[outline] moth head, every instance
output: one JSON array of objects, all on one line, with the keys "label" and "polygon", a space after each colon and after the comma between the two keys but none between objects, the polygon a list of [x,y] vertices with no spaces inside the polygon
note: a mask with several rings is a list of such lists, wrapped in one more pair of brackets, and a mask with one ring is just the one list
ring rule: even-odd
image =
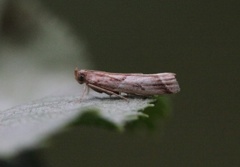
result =
[{"label": "moth head", "polygon": [[79,82],[77,83],[81,84],[85,83],[85,70],[78,70],[77,66],[74,71],[75,79]]}]

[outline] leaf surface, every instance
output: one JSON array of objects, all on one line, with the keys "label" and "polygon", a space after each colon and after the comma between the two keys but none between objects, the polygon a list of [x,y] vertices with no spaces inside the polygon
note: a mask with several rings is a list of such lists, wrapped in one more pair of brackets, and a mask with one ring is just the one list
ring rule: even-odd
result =
[{"label": "leaf surface", "polygon": [[0,111],[0,157],[10,157],[15,155],[24,150],[28,149],[37,148],[43,141],[67,126],[81,118],[81,116],[88,112],[93,112],[100,118],[109,122],[119,129],[123,129],[126,123],[136,120],[140,116],[148,116],[139,111],[154,104],[149,104],[155,100],[151,99],[129,98],[129,102],[125,100],[117,98],[109,98],[108,96],[96,95],[90,96],[80,102],[80,96],[50,97],[38,100],[22,105],[17,106],[7,110]]}]

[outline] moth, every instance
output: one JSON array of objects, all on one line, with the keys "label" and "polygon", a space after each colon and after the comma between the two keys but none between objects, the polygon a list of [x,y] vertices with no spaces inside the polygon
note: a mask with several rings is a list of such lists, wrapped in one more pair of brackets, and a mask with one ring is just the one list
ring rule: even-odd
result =
[{"label": "moth", "polygon": [[[126,100],[128,99],[122,95],[124,94],[134,96],[139,96],[146,97],[156,95],[170,94],[174,94],[180,91],[180,88],[174,73],[159,73],[153,74],[131,73],[112,73],[101,71],[89,70],[83,69],[79,70],[77,67],[74,71],[75,78],[79,84],[86,84],[87,88],[90,88],[97,92],[101,93],[105,93],[109,95],[114,95]],[[86,91],[86,87],[84,90],[83,97]]]}]

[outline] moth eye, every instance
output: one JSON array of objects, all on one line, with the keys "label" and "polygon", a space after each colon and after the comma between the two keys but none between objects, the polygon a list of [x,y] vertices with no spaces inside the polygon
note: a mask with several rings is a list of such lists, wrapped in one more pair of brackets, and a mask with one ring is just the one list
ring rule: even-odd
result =
[{"label": "moth eye", "polygon": [[79,79],[79,81],[83,82],[85,78],[85,76],[84,75],[80,75],[78,79]]}]

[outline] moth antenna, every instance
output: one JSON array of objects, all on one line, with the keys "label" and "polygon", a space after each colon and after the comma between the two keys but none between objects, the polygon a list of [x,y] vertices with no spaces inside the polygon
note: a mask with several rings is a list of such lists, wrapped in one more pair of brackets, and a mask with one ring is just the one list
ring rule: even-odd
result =
[{"label": "moth antenna", "polygon": [[78,68],[76,67],[74,71],[75,78],[77,81],[77,78]]}]

